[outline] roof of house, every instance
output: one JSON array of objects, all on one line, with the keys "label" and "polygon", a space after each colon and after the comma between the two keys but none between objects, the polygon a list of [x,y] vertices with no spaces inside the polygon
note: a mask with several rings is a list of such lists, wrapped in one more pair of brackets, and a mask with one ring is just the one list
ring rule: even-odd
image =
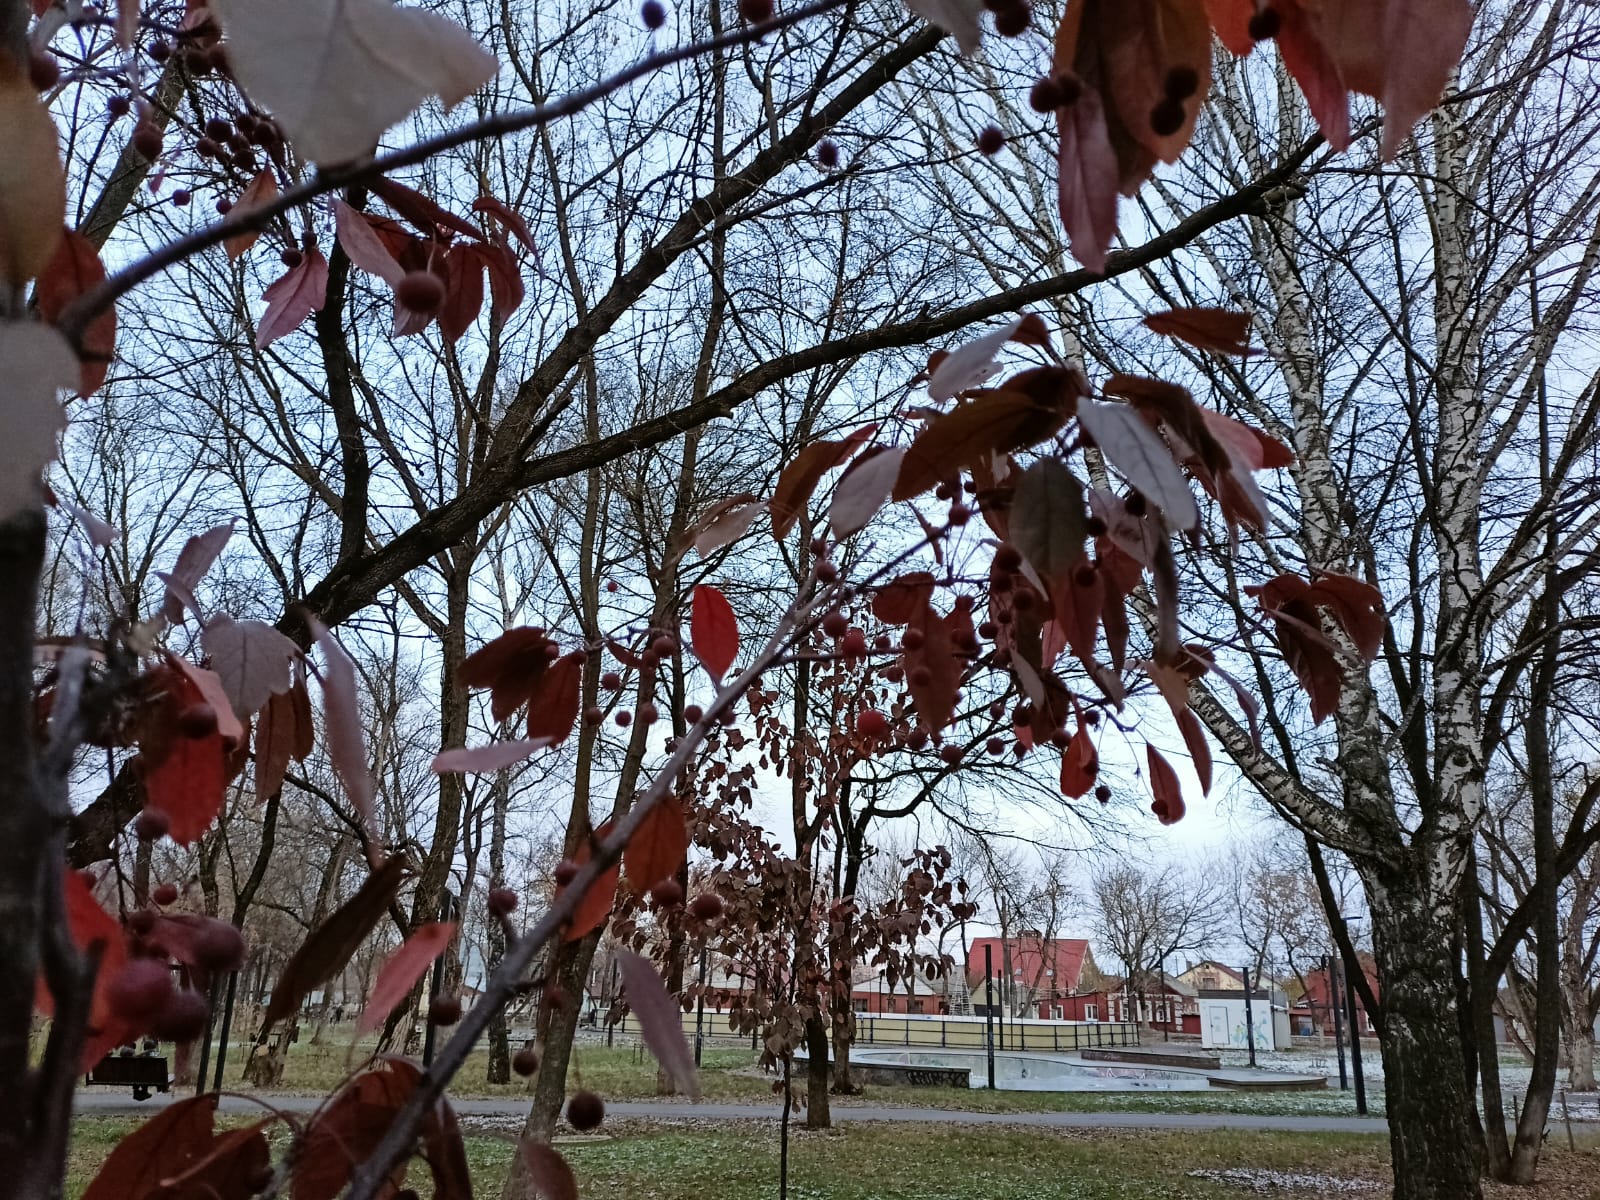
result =
[{"label": "roof of house", "polygon": [[1089,944],[1086,939],[1066,938],[1045,938],[1037,934],[1025,934],[1009,938],[983,937],[973,939],[969,946],[966,968],[968,977],[980,980],[984,977],[985,949],[990,950],[993,973],[997,979],[1008,972],[1025,987],[1071,992],[1079,987],[1085,961],[1089,958]]},{"label": "roof of house", "polygon": [[1225,974],[1242,985],[1243,981],[1242,971],[1218,960],[1204,959],[1189,965],[1181,975],[1186,977],[1207,970],[1217,971]]}]

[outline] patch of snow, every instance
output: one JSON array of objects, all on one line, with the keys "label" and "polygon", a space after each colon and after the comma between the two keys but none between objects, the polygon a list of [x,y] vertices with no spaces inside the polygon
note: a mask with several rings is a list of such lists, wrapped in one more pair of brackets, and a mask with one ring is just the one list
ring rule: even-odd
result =
[{"label": "patch of snow", "polygon": [[1357,1193],[1377,1190],[1385,1186],[1379,1181],[1251,1168],[1193,1169],[1186,1174],[1190,1177],[1228,1185],[1255,1194],[1270,1194],[1282,1191],[1308,1191],[1319,1195]]}]

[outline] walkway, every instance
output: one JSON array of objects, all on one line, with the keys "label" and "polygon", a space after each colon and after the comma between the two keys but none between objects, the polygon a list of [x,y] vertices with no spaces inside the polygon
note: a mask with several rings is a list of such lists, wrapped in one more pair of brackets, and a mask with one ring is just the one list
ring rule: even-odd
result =
[{"label": "walkway", "polygon": [[[993,1124],[1047,1128],[1096,1129],[1256,1130],[1311,1133],[1386,1133],[1388,1124],[1381,1118],[1302,1116],[1265,1116],[1219,1113],[1179,1114],[1175,1113],[1079,1112],[989,1113],[924,1108],[840,1104],[832,1109],[835,1122],[911,1122],[945,1124]],[[607,1105],[607,1115],[621,1119],[776,1120],[780,1114],[779,1105],[665,1101],[657,1102],[615,1102]],[[171,1102],[171,1097],[158,1095],[140,1104],[121,1092],[80,1092],[75,1100],[78,1112],[100,1114],[149,1113]],[[310,1112],[319,1104],[316,1097],[263,1092],[258,1100],[232,1095],[222,1098],[222,1112],[259,1113],[263,1103],[290,1112]],[[456,1111],[463,1116],[524,1116],[528,1110],[528,1102],[503,1099],[452,1099]]]}]

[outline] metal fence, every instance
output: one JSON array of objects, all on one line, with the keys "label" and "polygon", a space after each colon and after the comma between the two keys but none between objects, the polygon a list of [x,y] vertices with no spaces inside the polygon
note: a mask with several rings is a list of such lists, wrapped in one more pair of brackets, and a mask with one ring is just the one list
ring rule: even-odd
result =
[{"label": "metal fence", "polygon": [[[981,1017],[857,1014],[855,1045],[870,1046],[909,1046],[984,1049],[989,1022]],[[1067,1052],[1088,1048],[1139,1045],[1139,1026],[1130,1022],[1077,1022],[1010,1019],[993,1023],[996,1050],[1056,1051]],[[708,1010],[703,1015],[703,1036],[718,1043],[751,1043],[751,1034],[734,1031],[728,1013]],[[615,1035],[634,1037],[640,1033],[636,1018],[630,1012],[615,1028]],[[696,1029],[696,1014],[689,1012],[682,1015],[685,1034],[692,1038]]]}]

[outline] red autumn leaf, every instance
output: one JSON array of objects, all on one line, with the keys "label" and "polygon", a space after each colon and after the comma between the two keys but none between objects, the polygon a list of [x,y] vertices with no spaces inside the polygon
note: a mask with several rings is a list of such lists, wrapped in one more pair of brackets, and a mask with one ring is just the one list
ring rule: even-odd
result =
[{"label": "red autumn leaf", "polygon": [[721,591],[711,585],[696,585],[692,592],[691,639],[695,652],[712,677],[720,682],[737,658],[740,642],[737,623],[731,606]]},{"label": "red autumn leaf", "polygon": [[952,719],[965,664],[953,635],[965,624],[970,628],[970,615],[964,612],[954,612],[942,619],[930,606],[926,606],[909,623],[909,628],[920,631],[922,639],[915,648],[904,651],[902,661],[907,677],[907,685],[922,723],[930,732],[942,729]]},{"label": "red autumn leaf", "polygon": [[1258,352],[1249,346],[1250,314],[1213,307],[1186,307],[1148,315],[1142,322],[1155,333],[1180,340],[1199,348],[1227,355],[1247,356]]},{"label": "red autumn leaf", "polygon": [[468,248],[488,273],[493,316],[504,324],[522,303],[526,294],[519,263],[508,246],[497,244],[477,244]]},{"label": "red autumn leaf", "polygon": [[638,1019],[643,1039],[680,1092],[697,1099],[700,1089],[694,1059],[684,1037],[680,1006],[667,992],[658,973],[649,960],[638,954],[622,949],[615,953],[623,989],[629,1006]]},{"label": "red autumn leaf", "polygon": [[297,741],[299,714],[295,698],[290,692],[271,696],[254,731],[255,791],[257,801],[269,799],[280,790]]},{"label": "red autumn leaf", "polygon": [[347,1184],[356,1166],[368,1159],[415,1088],[419,1077],[417,1067],[403,1060],[385,1059],[374,1069],[361,1072],[327,1102],[310,1121],[296,1145],[293,1167],[293,1200],[334,1200]]},{"label": "red autumn leaf", "polygon": [[[122,925],[98,903],[87,880],[81,872],[69,870],[63,874],[63,900],[68,930],[74,944],[84,953],[96,946],[100,947],[100,959],[90,1011],[86,1041],[80,1061],[84,1071],[136,1032],[112,1007],[108,1000],[108,988],[128,960]],[[36,983],[35,1002],[39,1010],[47,1015],[54,1012],[53,998],[41,974]]]},{"label": "red autumn leaf", "polygon": [[474,240],[482,240],[482,233],[468,221],[449,212],[422,193],[390,179],[381,177],[370,184],[371,190],[398,214],[430,239],[449,242],[448,233],[460,233]]},{"label": "red autumn leaf", "polygon": [[398,283],[405,271],[362,214],[343,201],[338,199],[334,205],[337,239],[352,265],[381,279],[392,286]]},{"label": "red autumn leaf", "polygon": [[490,195],[482,195],[472,205],[474,212],[486,213],[496,218],[511,232],[530,254],[537,258],[539,252],[528,225],[522,216],[501,201]]},{"label": "red autumn leaf", "polygon": [[473,254],[471,245],[457,244],[443,258],[444,273],[446,277],[444,302],[437,315],[440,332],[448,342],[455,344],[476,321],[483,307],[484,293],[482,262]]},{"label": "red autumn leaf", "polygon": [[1208,408],[1201,407],[1200,411],[1203,421],[1216,440],[1253,470],[1272,469],[1290,466],[1294,461],[1294,453],[1280,440],[1240,421]]},{"label": "red autumn leaf", "polygon": [[322,253],[314,245],[308,245],[302,253],[301,261],[268,287],[262,295],[268,306],[256,330],[256,347],[263,351],[275,341],[298,328],[312,312],[320,310],[325,302],[328,277],[328,264]]},{"label": "red autumn leaf", "polygon": [[803,448],[783,470],[768,504],[774,538],[780,542],[785,538],[803,512],[822,477],[830,470],[843,464],[862,446],[875,430],[875,426],[868,426],[844,439],[815,442]]},{"label": "red autumn leaf", "polygon": [[81,1200],[145,1200],[162,1194],[164,1181],[180,1174],[206,1155],[214,1144],[214,1116],[219,1098],[214,1092],[176,1101],[117,1142],[83,1195]]},{"label": "red autumn leaf", "polygon": [[1246,588],[1273,620],[1280,650],[1311,700],[1313,722],[1319,723],[1336,710],[1343,685],[1344,664],[1337,646],[1323,633],[1321,622],[1324,612],[1342,630],[1362,661],[1371,662],[1380,649],[1385,621],[1381,596],[1376,588],[1352,577],[1330,573],[1321,575],[1311,584],[1288,572],[1264,583]]},{"label": "red autumn leaf", "polygon": [[1186,707],[1177,713],[1177,723],[1186,745],[1190,752],[1203,795],[1208,794],[1212,783],[1212,758],[1208,742],[1197,716],[1191,708]]},{"label": "red autumn leaf", "polygon": [[529,739],[548,739],[550,744],[559,744],[569,736],[579,714],[582,667],[585,657],[582,652],[573,652],[555,661],[540,675],[529,701],[527,735]]},{"label": "red autumn leaf", "polygon": [[[227,750],[234,750],[243,742],[246,731],[243,722],[234,712],[228,692],[219,675],[214,671],[201,667],[163,650],[162,656],[167,666],[181,674],[198,690],[199,698],[211,706],[214,712],[218,731]],[[192,697],[186,703],[193,703]]]},{"label": "red autumn leaf", "polygon": [[1098,754],[1087,727],[1080,724],[1063,753],[1060,781],[1061,790],[1066,796],[1076,799],[1086,795],[1095,784],[1098,773]]},{"label": "red autumn leaf", "polygon": [[[224,225],[241,223],[245,217],[273,202],[280,195],[275,175],[270,168],[259,171],[231,206],[224,219]],[[261,231],[257,229],[246,229],[225,238],[223,244],[229,260],[235,260],[251,249],[261,236]]]},{"label": "red autumn leaf", "polygon": [[1052,599],[1058,620],[1066,630],[1072,614],[1071,588],[1074,573],[1086,560],[1087,514],[1084,487],[1060,460],[1043,456],[1017,478],[1008,517],[1009,541],[1045,586]]},{"label": "red autumn leaf", "polygon": [[342,969],[385,914],[405,879],[405,860],[396,854],[371,873],[354,895],[314,929],[280,972],[263,1017],[263,1024],[268,1025],[297,1010],[304,999],[320,984]]},{"label": "red autumn leaf", "polygon": [[1255,46],[1255,39],[1250,35],[1248,25],[1257,10],[1256,0],[1203,0],[1206,13],[1219,39],[1230,52],[1238,56],[1247,56]]},{"label": "red autumn leaf", "polygon": [[1006,382],[1000,389],[986,392],[933,419],[907,450],[890,497],[896,501],[909,500],[992,454],[1004,454],[1036,444],[1058,432],[1075,409],[1077,397],[1072,381],[1075,372],[1053,373],[1047,377],[1028,371]]},{"label": "red autumn leaf", "polygon": [[879,620],[892,625],[906,624],[926,608],[934,590],[935,584],[934,576],[930,572],[920,571],[900,576],[879,588],[872,603],[872,611]]},{"label": "red autumn leaf", "polygon": [[455,935],[457,925],[453,922],[432,922],[418,927],[385,961],[367,998],[356,1028],[357,1036],[379,1029],[392,1010],[408,997],[413,987],[438,957],[446,951]]},{"label": "red autumn leaf", "polygon": [[1149,782],[1154,798],[1151,808],[1163,825],[1173,825],[1185,815],[1186,810],[1177,776],[1170,764],[1153,746],[1147,743],[1147,762]]},{"label": "red autumn leaf", "polygon": [[557,1149],[543,1142],[524,1140],[520,1144],[520,1152],[527,1168],[529,1182],[536,1200],[578,1200],[579,1192],[574,1174],[570,1166]]},{"label": "red autumn leaf", "polygon": [[[614,905],[620,871],[620,862],[604,870],[588,887],[578,902],[564,937],[566,941],[577,941],[603,924],[608,918]],[[585,841],[572,856],[573,862],[580,866],[588,862],[592,856],[591,843],[605,840],[612,831],[612,822],[608,820],[593,831],[590,839]],[[567,889],[562,886],[555,889],[554,898],[559,901]]]},{"label": "red autumn leaf", "polygon": [[689,844],[689,836],[683,808],[675,797],[666,796],[654,806],[629,841],[624,856],[626,872],[634,893],[642,895],[658,882],[672,878],[685,860]]},{"label": "red autumn leaf", "polygon": [[[106,273],[97,249],[90,240],[69,228],[64,230],[55,252],[38,277],[35,298],[41,316],[46,322],[57,323],[70,303],[104,281]],[[113,307],[108,307],[82,331],[78,346],[81,364],[79,394],[86,397],[96,391],[104,382],[115,349],[116,315]]]},{"label": "red autumn leaf", "polygon": [[214,1138],[182,1171],[161,1181],[157,1190],[150,1194],[150,1200],[247,1200],[258,1193],[253,1183],[270,1164],[270,1149],[264,1130],[276,1118],[267,1118],[247,1127],[235,1129]]},{"label": "red autumn leaf", "polygon": [[1303,596],[1304,602],[1326,609],[1351,641],[1362,659],[1369,662],[1375,658],[1381,646],[1385,619],[1381,594],[1376,587],[1353,577],[1331,572],[1320,572]]},{"label": "red autumn leaf", "polygon": [[321,677],[325,736],[330,760],[347,795],[368,827],[372,829],[374,794],[360,710],[357,679],[353,662],[327,629],[314,617],[307,621],[316,645],[323,657],[324,667]]},{"label": "red autumn leaf", "polygon": [[200,736],[190,736],[179,728],[179,714],[194,705],[207,702],[203,692],[189,676],[178,670],[167,670],[163,678],[165,695],[159,708],[152,715],[140,740],[142,772],[147,806],[163,810],[170,819],[168,834],[179,845],[190,845],[206,832],[221,810],[226,781],[225,764],[226,749],[219,725],[227,706],[217,709],[218,726]]},{"label": "red autumn leaf", "polygon": [[236,927],[218,918],[192,913],[161,913],[156,916],[148,932],[143,935],[145,942],[201,976],[242,967],[247,948],[243,936]]},{"label": "red autumn leaf", "polygon": [[457,677],[459,682],[471,689],[489,689],[491,693],[491,714],[496,722],[503,721],[532,696],[539,679],[556,655],[556,647],[543,629],[536,627],[518,627],[507,631],[466,658],[458,668]]},{"label": "red autumn leaf", "polygon": [[294,705],[295,715],[295,739],[291,750],[293,758],[303,762],[315,748],[315,731],[309,694],[303,675],[297,675],[289,693]]}]

